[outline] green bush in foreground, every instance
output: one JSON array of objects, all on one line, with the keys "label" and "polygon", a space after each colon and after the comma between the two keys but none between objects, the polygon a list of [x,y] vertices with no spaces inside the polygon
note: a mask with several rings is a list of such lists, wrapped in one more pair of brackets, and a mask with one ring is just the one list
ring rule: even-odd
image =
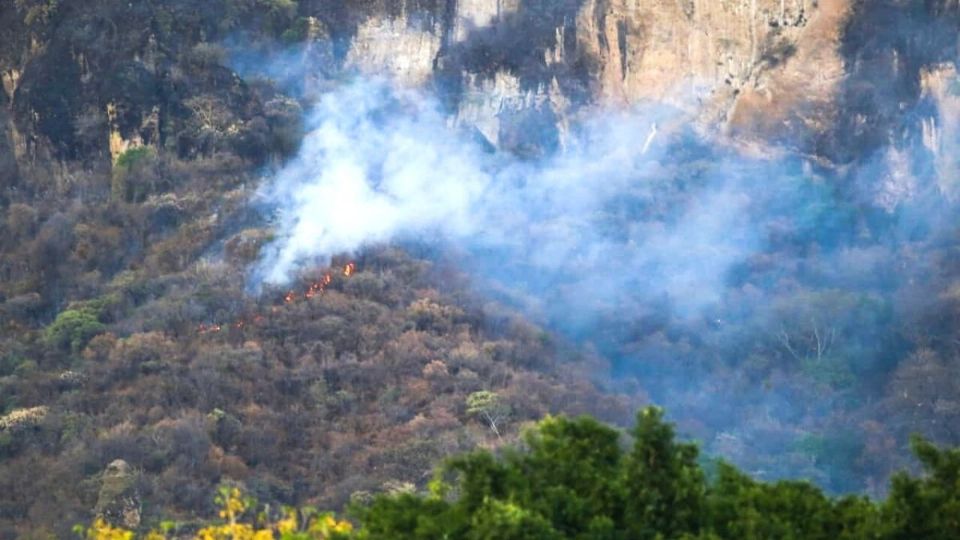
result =
[{"label": "green bush in foreground", "polygon": [[[901,474],[893,479],[889,498],[879,503],[858,495],[831,499],[811,483],[795,481],[761,483],[722,462],[708,475],[699,464],[696,445],[676,441],[673,426],[663,420],[661,409],[649,408],[639,412],[629,445],[624,445],[620,432],[589,417],[545,419],[525,435],[522,445],[496,456],[488,451],[478,451],[449,460],[438,472],[427,493],[383,495],[352,509],[358,528],[340,527],[336,536],[373,540],[404,539],[523,540],[531,539],[623,540],[880,539],[960,539],[960,449],[942,450],[918,438],[912,444],[925,472],[920,479]],[[278,538],[328,538],[318,533],[314,536],[290,525],[285,532],[275,526]],[[246,527],[249,536],[222,536],[228,538],[274,538],[272,530]]]}]

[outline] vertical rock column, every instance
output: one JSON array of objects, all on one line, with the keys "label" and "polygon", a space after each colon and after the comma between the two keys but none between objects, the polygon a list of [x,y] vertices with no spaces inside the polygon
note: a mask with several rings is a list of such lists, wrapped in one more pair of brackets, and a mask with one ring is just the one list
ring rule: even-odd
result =
[{"label": "vertical rock column", "polygon": [[103,520],[112,525],[134,530],[140,527],[142,507],[141,497],[137,485],[137,475],[126,461],[118,459],[108,465],[102,476],[102,483],[95,509],[96,517]]}]

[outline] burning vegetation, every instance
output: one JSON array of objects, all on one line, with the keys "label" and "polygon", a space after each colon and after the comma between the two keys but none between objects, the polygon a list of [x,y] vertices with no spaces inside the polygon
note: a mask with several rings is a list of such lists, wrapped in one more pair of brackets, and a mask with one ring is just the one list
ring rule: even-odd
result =
[{"label": "burning vegetation", "polygon": [[[308,283],[304,288],[302,293],[292,290],[287,291],[282,297],[282,301],[271,306],[269,311],[276,314],[280,306],[288,306],[301,301],[308,301],[325,293],[334,280],[334,272],[327,272],[319,279]],[[267,320],[263,315],[258,314],[248,317],[242,317],[235,320],[226,327],[242,330],[250,324],[261,325]],[[197,334],[219,333],[224,329],[224,325],[219,323],[200,323],[197,328]],[[357,270],[356,262],[347,262],[339,273],[345,278],[351,278]]]}]

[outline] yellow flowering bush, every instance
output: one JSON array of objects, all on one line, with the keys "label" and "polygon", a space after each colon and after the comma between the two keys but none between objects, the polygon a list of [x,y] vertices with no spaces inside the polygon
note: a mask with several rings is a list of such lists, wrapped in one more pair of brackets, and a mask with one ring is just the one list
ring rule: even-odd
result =
[{"label": "yellow flowering bush", "polygon": [[134,540],[134,533],[120,528],[113,527],[102,519],[98,518],[89,529],[81,529],[77,531],[88,540]]},{"label": "yellow flowering bush", "polygon": [[[199,530],[194,536],[195,540],[346,540],[354,537],[352,524],[347,521],[337,520],[332,513],[320,513],[310,508],[299,510],[286,508],[281,518],[272,523],[261,514],[260,525],[246,521],[246,515],[250,509],[255,507],[255,502],[236,487],[228,486],[220,489],[215,500],[220,507],[219,516],[223,523],[210,525]],[[134,540],[136,536],[133,532],[111,526],[99,518],[89,529],[79,531],[88,540]],[[167,532],[158,530],[154,530],[143,536],[143,540],[168,540]]]}]

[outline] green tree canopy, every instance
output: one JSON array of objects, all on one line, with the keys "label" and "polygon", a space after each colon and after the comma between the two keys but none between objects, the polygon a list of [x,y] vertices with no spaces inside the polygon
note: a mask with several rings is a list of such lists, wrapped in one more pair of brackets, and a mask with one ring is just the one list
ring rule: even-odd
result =
[{"label": "green tree canopy", "polygon": [[355,509],[361,525],[360,536],[372,540],[399,538],[432,539],[542,539],[565,538],[581,540],[702,539],[759,540],[947,539],[960,537],[960,450],[941,450],[918,438],[913,446],[927,473],[918,479],[903,473],[894,479],[889,498],[880,504],[862,496],[830,497],[808,481],[759,482],[722,461],[707,474],[699,462],[696,444],[677,441],[673,426],[664,420],[661,409],[650,407],[639,412],[630,445],[625,445],[620,432],[591,418],[548,417],[526,433],[521,448],[504,450],[499,457],[488,451],[479,451],[451,459],[440,471],[428,495],[379,496],[370,504]]}]

